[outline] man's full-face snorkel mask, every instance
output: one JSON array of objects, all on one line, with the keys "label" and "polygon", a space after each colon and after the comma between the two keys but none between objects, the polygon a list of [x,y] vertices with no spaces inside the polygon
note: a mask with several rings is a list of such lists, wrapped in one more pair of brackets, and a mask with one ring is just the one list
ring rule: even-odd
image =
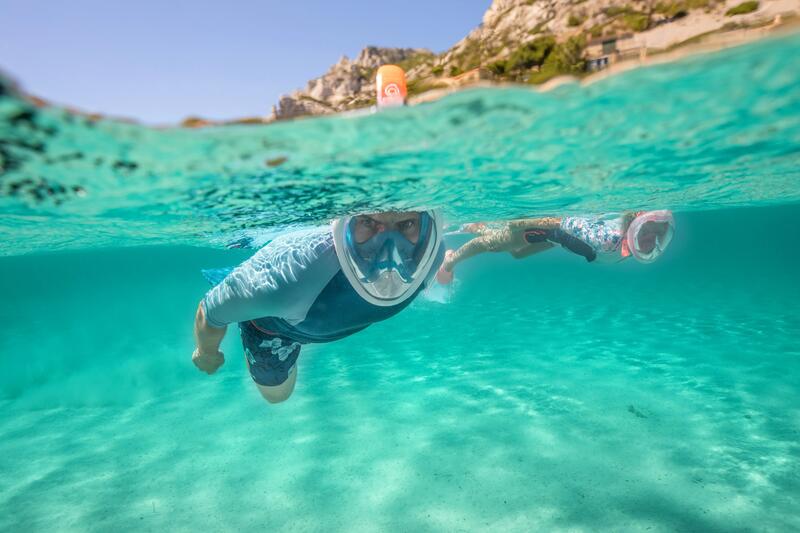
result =
[{"label": "man's full-face snorkel mask", "polygon": [[371,303],[382,306],[397,305],[412,296],[428,276],[434,266],[441,243],[441,224],[437,213],[430,211],[417,212],[399,212],[347,217],[336,220],[333,225],[334,242],[338,259],[345,275],[350,283],[363,299]]}]

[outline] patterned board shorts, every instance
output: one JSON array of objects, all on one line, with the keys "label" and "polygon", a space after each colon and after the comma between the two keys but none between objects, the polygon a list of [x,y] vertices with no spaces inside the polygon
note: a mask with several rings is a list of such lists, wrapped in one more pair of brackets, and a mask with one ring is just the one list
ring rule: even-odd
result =
[{"label": "patterned board shorts", "polygon": [[300,354],[301,344],[288,338],[266,332],[257,328],[250,322],[241,322],[239,326],[245,354],[249,363],[251,376],[257,384],[265,386],[278,386],[286,381]]}]

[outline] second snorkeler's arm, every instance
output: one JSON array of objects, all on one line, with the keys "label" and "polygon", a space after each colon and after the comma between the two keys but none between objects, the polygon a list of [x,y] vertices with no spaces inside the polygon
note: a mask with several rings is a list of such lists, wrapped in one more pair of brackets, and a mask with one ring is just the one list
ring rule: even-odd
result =
[{"label": "second snorkeler's arm", "polygon": [[443,267],[447,272],[451,272],[456,264],[481,253],[496,251],[501,251],[504,245],[508,245],[507,236],[501,232],[494,232],[472,239],[460,247],[453,253],[446,256]]},{"label": "second snorkeler's arm", "polygon": [[194,334],[196,345],[196,349],[192,356],[193,363],[201,370],[209,374],[213,374],[224,362],[224,357],[219,348],[227,329],[226,325],[220,328],[212,326],[206,320],[203,304],[201,301],[196,313],[194,327]]}]

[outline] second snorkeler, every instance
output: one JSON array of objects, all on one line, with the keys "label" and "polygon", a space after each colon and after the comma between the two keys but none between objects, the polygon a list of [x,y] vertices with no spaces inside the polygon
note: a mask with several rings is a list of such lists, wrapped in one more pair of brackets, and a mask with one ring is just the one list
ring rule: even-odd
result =
[{"label": "second snorkeler", "polygon": [[479,235],[454,251],[448,251],[443,264],[437,274],[437,281],[445,284],[452,281],[454,267],[461,262],[484,252],[507,252],[517,259],[527,257],[554,247],[558,245],[592,262],[618,262],[633,256],[639,262],[647,263],[655,261],[669,245],[675,230],[674,216],[667,210],[616,213],[578,217],[550,217],[512,220],[494,229],[483,223],[470,224],[463,227],[464,231]]}]

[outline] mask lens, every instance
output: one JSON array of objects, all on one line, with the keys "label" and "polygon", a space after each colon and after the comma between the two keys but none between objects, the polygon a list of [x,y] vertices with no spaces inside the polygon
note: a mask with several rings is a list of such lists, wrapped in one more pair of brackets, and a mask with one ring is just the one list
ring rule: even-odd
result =
[{"label": "mask lens", "polygon": [[382,228],[379,222],[368,216],[362,215],[352,219],[349,225],[349,230],[351,233],[353,242],[357,244],[362,244],[374,237]]}]

